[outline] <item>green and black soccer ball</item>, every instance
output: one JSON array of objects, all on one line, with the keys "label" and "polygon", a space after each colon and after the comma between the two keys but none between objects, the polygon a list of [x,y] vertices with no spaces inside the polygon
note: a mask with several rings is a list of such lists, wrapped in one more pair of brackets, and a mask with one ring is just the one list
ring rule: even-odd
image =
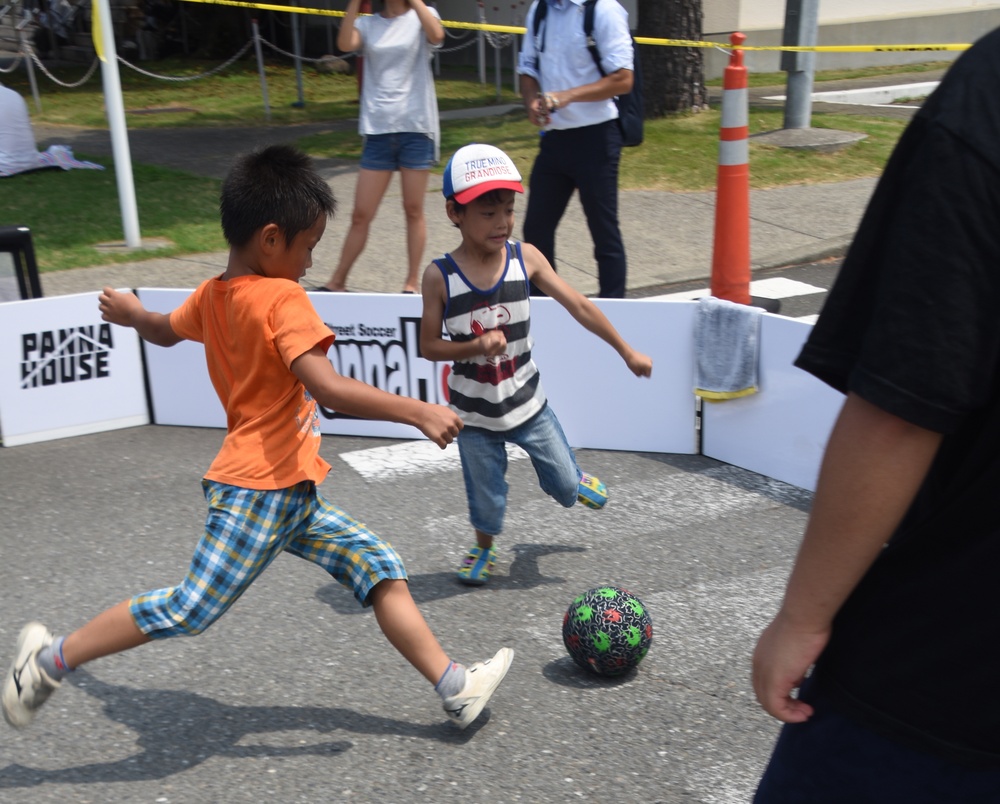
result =
[{"label": "green and black soccer ball", "polygon": [[563,620],[563,639],[570,656],[579,665],[601,676],[619,676],[636,667],[648,652],[652,641],[652,619],[644,604],[634,595],[624,589],[613,586],[595,587],[577,598],[569,606]]}]

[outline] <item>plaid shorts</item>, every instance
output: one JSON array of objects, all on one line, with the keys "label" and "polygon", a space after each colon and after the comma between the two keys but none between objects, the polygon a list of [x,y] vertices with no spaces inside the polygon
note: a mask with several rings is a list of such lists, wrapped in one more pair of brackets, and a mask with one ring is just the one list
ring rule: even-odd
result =
[{"label": "plaid shorts", "polygon": [[282,490],[252,490],[203,479],[203,486],[209,509],[205,531],[196,548],[189,570],[183,584],[138,595],[130,600],[130,612],[141,632],[155,639],[201,633],[223,614],[283,550],[319,565],[340,583],[352,590],[356,599],[364,606],[371,590],[381,579],[407,579],[401,559],[394,548],[318,494],[314,482],[306,481]]}]

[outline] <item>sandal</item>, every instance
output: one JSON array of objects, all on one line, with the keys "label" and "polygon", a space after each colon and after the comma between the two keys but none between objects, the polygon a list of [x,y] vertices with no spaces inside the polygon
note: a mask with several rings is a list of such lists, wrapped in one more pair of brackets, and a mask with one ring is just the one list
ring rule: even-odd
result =
[{"label": "sandal", "polygon": [[467,553],[457,574],[458,581],[464,584],[478,586],[484,585],[489,579],[495,563],[496,551],[494,547],[484,549],[478,546],[473,546]]}]

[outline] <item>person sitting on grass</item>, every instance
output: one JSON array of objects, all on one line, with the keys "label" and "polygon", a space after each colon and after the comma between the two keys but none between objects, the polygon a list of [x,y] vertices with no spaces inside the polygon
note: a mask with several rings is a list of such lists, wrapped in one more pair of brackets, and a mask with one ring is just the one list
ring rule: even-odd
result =
[{"label": "person sitting on grass", "polygon": [[487,583],[497,558],[493,540],[501,533],[506,505],[506,443],[517,444],[529,454],[543,490],[567,508],[579,501],[593,509],[605,506],[608,491],[598,479],[581,471],[541,385],[539,373],[531,355],[529,287],[533,284],[562,305],[581,324],[613,347],[636,376],[649,377],[653,360],[631,348],[597,306],[562,280],[536,247],[512,241],[515,193],[523,192],[520,173],[502,150],[487,144],[470,144],[458,149],[446,166],[443,187],[448,217],[462,234],[460,247],[427,266],[422,280],[423,310],[420,337],[421,354],[429,360],[453,362],[448,381],[450,403],[465,423],[457,438],[471,520],[477,538],[458,571],[458,581],[472,586]]},{"label": "person sitting on grass", "polygon": [[350,415],[412,424],[443,449],[461,430],[460,418],[446,407],[387,393],[336,373],[326,353],[335,338],[299,285],[335,206],[333,195],[306,155],[288,146],[271,146],[240,158],[223,183],[220,205],[223,231],[230,248],[226,271],[202,283],[181,306],[168,315],[147,311],[135,295],[106,288],[98,299],[103,320],[135,329],[145,340],[166,348],[186,339],[203,343],[211,380],[227,413],[227,434],[202,483],[210,512],[186,578],[177,586],[146,592],[119,603],[66,636],[55,638],[46,627],[34,621],[22,628],[2,690],[2,712],[10,725],[23,728],[70,671],[87,662],[166,637],[200,634],[227,611],[280,553],[287,552],[316,563],[351,591],[362,606],[371,606],[387,640],[437,689],[448,717],[462,729],[474,721],[506,674],[514,652],[502,647],[492,659],[465,667],[449,659],[412,600],[401,558],[390,545],[319,494],[317,487],[332,467],[320,457],[319,405]]}]

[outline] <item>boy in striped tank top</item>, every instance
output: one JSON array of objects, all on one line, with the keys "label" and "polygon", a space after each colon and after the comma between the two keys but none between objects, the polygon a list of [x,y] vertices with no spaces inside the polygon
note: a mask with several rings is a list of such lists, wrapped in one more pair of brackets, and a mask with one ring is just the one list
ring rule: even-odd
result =
[{"label": "boy in striped tank top", "polygon": [[531,353],[530,318],[530,287],[532,283],[562,305],[582,325],[613,347],[637,377],[650,377],[653,361],[628,345],[598,307],[563,281],[536,247],[512,241],[515,193],[523,192],[520,173],[502,150],[486,144],[469,144],[458,150],[446,166],[443,185],[447,215],[463,236],[459,248],[428,265],[422,281],[423,307],[420,340],[421,352],[426,359],[453,363],[448,379],[449,403],[465,423],[457,438],[475,542],[458,569],[459,582],[480,586],[488,580],[496,559],[494,540],[502,531],[508,487],[506,480],[506,443],[517,444],[529,454],[543,490],[567,508],[578,502],[600,509],[607,500],[607,489],[597,478],[583,473],[547,400]]}]

